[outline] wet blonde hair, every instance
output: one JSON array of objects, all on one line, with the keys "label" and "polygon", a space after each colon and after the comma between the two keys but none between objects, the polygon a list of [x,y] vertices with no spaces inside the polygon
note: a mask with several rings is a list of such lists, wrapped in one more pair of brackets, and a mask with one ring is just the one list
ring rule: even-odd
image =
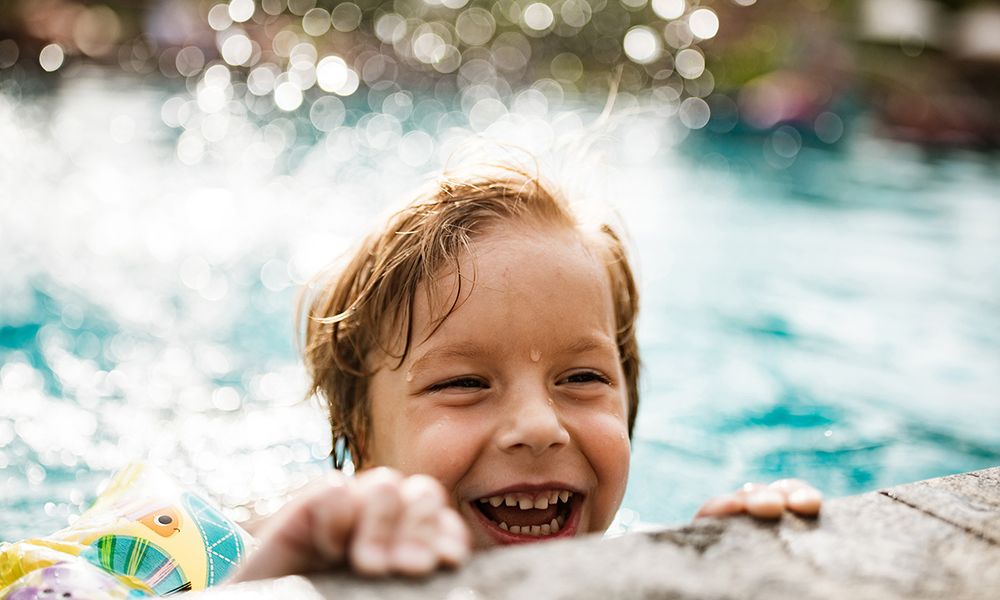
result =
[{"label": "wet blonde hair", "polygon": [[[368,364],[372,351],[381,351],[403,363],[411,347],[413,334],[412,311],[417,292],[423,287],[432,307],[439,305],[433,295],[435,286],[424,285],[448,265],[459,271],[460,256],[473,239],[502,222],[573,229],[604,260],[612,290],[617,332],[616,341],[628,395],[628,429],[631,437],[638,406],[639,355],[635,332],[639,295],[623,241],[613,227],[603,223],[587,230],[555,188],[518,166],[487,165],[471,170],[447,173],[390,219],[384,228],[365,239],[340,272],[316,280],[299,300],[299,318],[305,313],[303,353],[311,379],[310,395],[316,394],[326,402],[335,447],[345,444],[356,467],[361,469],[370,422],[368,380],[374,373]],[[435,321],[435,330],[457,307],[462,289]],[[344,459],[334,456],[338,469]]]}]

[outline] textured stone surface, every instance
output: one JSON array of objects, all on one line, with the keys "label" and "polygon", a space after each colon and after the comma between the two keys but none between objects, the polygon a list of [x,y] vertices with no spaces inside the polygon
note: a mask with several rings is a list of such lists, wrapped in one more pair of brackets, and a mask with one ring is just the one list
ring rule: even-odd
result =
[{"label": "textured stone surface", "polygon": [[883,491],[888,496],[985,538],[1000,545],[1000,467],[976,472],[939,478],[896,487]]},{"label": "textured stone surface", "polygon": [[910,484],[884,491],[827,502],[819,519],[810,520],[787,516],[777,523],[755,522],[744,517],[722,520],[702,520],[684,527],[611,539],[591,538],[494,550],[478,554],[465,568],[424,579],[361,580],[344,573],[245,584],[203,593],[204,599],[239,598],[365,599],[370,598],[472,600],[490,598],[608,598],[749,599],[920,598],[994,599],[1000,592],[1000,467],[983,471]]}]

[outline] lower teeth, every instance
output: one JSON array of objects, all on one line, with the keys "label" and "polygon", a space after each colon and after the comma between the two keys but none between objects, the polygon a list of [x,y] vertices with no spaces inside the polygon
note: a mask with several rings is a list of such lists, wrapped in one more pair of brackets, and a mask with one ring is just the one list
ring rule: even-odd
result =
[{"label": "lower teeth", "polygon": [[499,528],[512,533],[517,534],[534,536],[553,535],[559,532],[564,525],[566,519],[562,516],[558,516],[552,520],[549,524],[541,525],[521,526],[515,525],[509,526],[504,522],[499,523]]}]

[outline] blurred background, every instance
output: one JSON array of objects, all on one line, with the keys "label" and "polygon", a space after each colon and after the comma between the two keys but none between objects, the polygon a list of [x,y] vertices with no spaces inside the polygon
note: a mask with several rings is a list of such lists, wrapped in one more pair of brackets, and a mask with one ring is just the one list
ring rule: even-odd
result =
[{"label": "blurred background", "polygon": [[[4,0],[0,13],[0,540],[45,534],[73,521],[112,472],[130,461],[151,461],[224,506],[237,520],[277,510],[290,492],[329,467],[330,442],[323,409],[304,395],[306,379],[295,350],[293,311],[297,288],[345,250],[418,183],[477,138],[515,144],[546,158],[618,212],[630,234],[643,292],[640,338],[645,365],[631,483],[616,528],[686,521],[703,500],[749,481],[802,476],[833,497],[1000,463],[1000,4],[973,0],[356,0],[152,0],[148,1]],[[566,141],[593,141],[595,162],[575,165]],[[613,95],[611,118],[594,128]]]}]

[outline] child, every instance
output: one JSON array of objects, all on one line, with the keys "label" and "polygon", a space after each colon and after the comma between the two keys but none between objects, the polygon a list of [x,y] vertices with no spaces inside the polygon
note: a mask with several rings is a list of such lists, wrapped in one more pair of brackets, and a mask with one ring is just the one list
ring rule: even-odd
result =
[{"label": "child", "polygon": [[[274,517],[260,537],[261,546],[238,571],[236,581],[312,571],[344,564],[365,575],[420,574],[462,562],[473,548],[564,538],[604,531],[611,523],[625,493],[632,431],[638,404],[639,355],[635,335],[638,293],[621,238],[608,224],[590,227],[580,222],[565,202],[535,176],[515,167],[495,167],[483,171],[449,175],[390,219],[386,227],[363,243],[341,274],[302,305],[307,309],[305,355],[314,390],[327,400],[334,439],[348,448],[358,476],[333,475],[309,490]],[[698,516],[720,516],[745,512],[758,517],[779,517],[786,507],[804,515],[817,514],[820,493],[799,481],[785,480],[768,486],[756,485],[704,504]]]}]

